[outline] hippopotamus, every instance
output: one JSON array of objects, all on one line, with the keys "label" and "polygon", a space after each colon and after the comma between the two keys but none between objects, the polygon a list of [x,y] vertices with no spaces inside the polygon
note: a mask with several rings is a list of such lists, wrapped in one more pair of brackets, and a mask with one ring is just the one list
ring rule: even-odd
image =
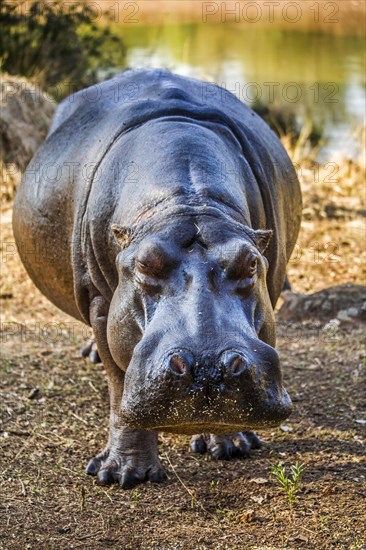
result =
[{"label": "hippopotamus", "polygon": [[30,162],[15,199],[13,221],[15,238],[23,264],[39,290],[61,310],[92,328],[98,353],[106,371],[110,398],[110,434],[106,448],[89,462],[87,473],[95,476],[101,485],[117,481],[125,489],[145,481],[160,482],[166,477],[157,453],[157,435],[159,431],[193,435],[192,450],[221,459],[246,456],[250,448],[259,445],[254,430],[278,425],[291,413],[291,400],[283,385],[279,356],[276,351],[274,307],[286,280],[286,266],[296,241],[301,218],[301,194],[296,172],[279,139],[259,116],[223,87],[156,69],[127,70],[114,78],[71,95],[59,105],[46,140]]}]

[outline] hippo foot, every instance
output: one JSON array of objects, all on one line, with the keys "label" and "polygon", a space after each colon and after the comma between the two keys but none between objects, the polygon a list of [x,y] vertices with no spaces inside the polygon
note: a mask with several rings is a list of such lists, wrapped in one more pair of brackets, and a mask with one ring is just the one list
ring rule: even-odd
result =
[{"label": "hippo foot", "polygon": [[[149,438],[150,433],[137,430],[128,430],[127,437],[123,437],[118,445],[107,446],[104,450],[90,461],[86,469],[86,473],[97,477],[97,484],[104,486],[118,483],[121,488],[126,489],[131,489],[137,485],[148,481],[159,483],[166,479],[166,475],[161,465],[157,454],[156,443],[156,434],[152,434]],[[136,441],[135,435],[140,435],[140,433],[145,433],[146,441],[138,441],[138,446],[133,445]],[[124,452],[123,447],[129,450]],[[131,432],[136,432],[136,434],[131,434]]]},{"label": "hippo foot", "polygon": [[87,342],[85,346],[81,349],[81,353],[82,357],[87,358],[89,359],[91,363],[96,364],[97,364],[101,363],[101,359],[99,355],[96,343],[93,337],[87,341]]},{"label": "hippo foot", "polygon": [[202,434],[193,436],[191,440],[191,448],[193,452],[203,454],[208,451],[215,460],[228,460],[236,458],[248,457],[251,449],[259,448],[261,443],[257,435],[253,432],[247,431],[249,432],[239,432],[227,435]]}]

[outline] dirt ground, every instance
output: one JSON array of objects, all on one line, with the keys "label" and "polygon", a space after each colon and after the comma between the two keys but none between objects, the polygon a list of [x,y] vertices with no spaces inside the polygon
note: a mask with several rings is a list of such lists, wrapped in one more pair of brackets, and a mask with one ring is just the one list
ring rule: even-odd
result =
[{"label": "dirt ground", "polygon": [[[294,402],[294,413],[280,428],[259,433],[265,444],[248,459],[225,462],[191,454],[188,437],[160,434],[160,455],[169,477],[162,485],[147,484],[130,491],[99,486],[83,473],[88,460],[103,447],[107,437],[108,402],[106,382],[100,365],[91,365],[80,358],[79,350],[88,335],[88,330],[57,310],[33,286],[21,265],[14,248],[9,209],[2,212],[1,369],[1,410],[0,549],[65,549],[209,549],[360,549],[365,548],[365,417],[364,404],[365,390],[364,327],[345,324],[330,332],[319,319],[300,324],[279,324],[278,348],[282,360],[285,384]],[[364,211],[361,203],[360,182],[349,192],[339,191],[332,185],[332,202],[325,187],[307,186],[304,180],[304,223],[289,271],[294,291],[311,292],[342,282],[364,283]],[[306,466],[293,507],[270,471],[280,461],[288,468],[298,462]]]}]

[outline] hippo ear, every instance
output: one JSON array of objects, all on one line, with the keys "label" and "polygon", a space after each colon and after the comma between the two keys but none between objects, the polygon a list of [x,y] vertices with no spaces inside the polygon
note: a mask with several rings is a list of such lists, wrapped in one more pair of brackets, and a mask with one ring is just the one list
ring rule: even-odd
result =
[{"label": "hippo ear", "polygon": [[253,239],[256,246],[261,253],[265,253],[264,252],[268,246],[268,245],[273,234],[273,230],[252,230],[251,235],[252,239]]},{"label": "hippo ear", "polygon": [[122,250],[128,247],[131,241],[132,237],[132,229],[128,227],[124,227],[117,224],[112,224],[111,228],[115,238],[116,242],[118,243]]}]

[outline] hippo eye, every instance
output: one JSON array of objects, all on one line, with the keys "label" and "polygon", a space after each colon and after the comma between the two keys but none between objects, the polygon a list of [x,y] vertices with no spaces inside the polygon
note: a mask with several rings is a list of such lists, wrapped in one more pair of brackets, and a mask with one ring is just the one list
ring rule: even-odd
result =
[{"label": "hippo eye", "polygon": [[154,267],[150,266],[145,263],[142,262],[138,260],[136,262],[136,266],[139,271],[144,274],[154,275]]},{"label": "hippo eye", "polygon": [[156,275],[150,266],[139,261],[136,261],[135,280],[148,294],[153,295],[157,293],[161,290],[161,286],[158,273]]},{"label": "hippo eye", "polygon": [[248,276],[251,277],[256,273],[257,269],[258,262],[257,258],[252,258],[249,260],[248,267]]},{"label": "hippo eye", "polygon": [[159,278],[163,275],[164,271],[165,264],[164,259],[162,255],[158,250],[154,250],[148,254],[143,254],[142,257],[136,259],[135,266],[137,271],[141,274],[146,275],[150,277]]},{"label": "hippo eye", "polygon": [[235,280],[240,280],[251,279],[256,275],[258,266],[258,258],[252,254],[244,254],[239,257],[228,271],[228,275],[230,279]]},{"label": "hippo eye", "polygon": [[166,246],[159,246],[155,244],[146,243],[141,248],[138,255],[135,260],[135,274],[156,279],[167,279],[176,262],[174,258]]}]

